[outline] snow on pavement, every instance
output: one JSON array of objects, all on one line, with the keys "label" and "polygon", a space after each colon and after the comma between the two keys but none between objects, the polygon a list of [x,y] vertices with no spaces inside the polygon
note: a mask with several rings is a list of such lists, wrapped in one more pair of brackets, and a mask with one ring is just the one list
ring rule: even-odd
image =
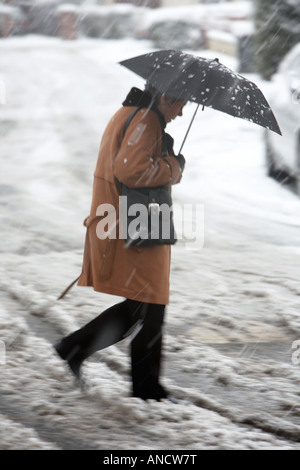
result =
[{"label": "snow on pavement", "polygon": [[[5,361],[1,360],[0,449],[300,449],[299,365],[292,361],[292,343],[299,339],[299,225],[300,201],[290,189],[279,185],[266,177],[263,160],[263,130],[257,126],[210,110],[199,111],[183,151],[187,161],[184,179],[173,191],[175,202],[200,204],[204,211],[204,241],[187,244],[180,242],[173,248],[170,303],[167,314],[163,382],[179,402],[146,403],[130,396],[128,345],[126,341],[94,355],[82,368],[89,387],[83,391],[76,387],[70,374],[51,346],[54,341],[91,319],[118,299],[75,286],[62,302],[55,299],[80,272],[85,231],[82,222],[89,211],[92,179],[101,134],[108,120],[121,103],[131,86],[143,86],[142,80],[118,65],[118,61],[150,50],[152,45],[143,41],[80,40],[70,43],[59,40],[32,36],[3,40],[0,44],[0,73],[7,86],[7,104],[0,108],[1,159],[0,192],[1,213],[0,340],[5,346]],[[179,147],[195,107],[187,105],[183,117],[176,120],[168,129]],[[220,57],[226,65],[235,66],[233,59]]]}]

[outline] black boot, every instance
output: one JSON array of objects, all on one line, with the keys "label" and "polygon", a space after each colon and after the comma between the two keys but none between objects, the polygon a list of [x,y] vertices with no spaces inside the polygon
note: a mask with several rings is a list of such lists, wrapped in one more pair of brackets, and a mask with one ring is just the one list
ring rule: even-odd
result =
[{"label": "black boot", "polygon": [[62,342],[59,342],[54,345],[54,349],[55,349],[60,358],[66,361],[72,373],[75,377],[76,379],[80,380],[80,368],[82,363],[84,359],[84,355],[82,354],[81,349],[79,345],[74,347],[69,353],[65,353],[63,349]]},{"label": "black boot", "polygon": [[134,397],[140,398],[146,401],[152,399],[158,401],[168,398],[168,394],[166,390],[158,383],[153,384],[152,383],[150,387],[141,387],[143,388],[134,387],[132,395]]},{"label": "black boot", "polygon": [[132,396],[140,398],[144,400],[153,399],[159,401],[168,397],[166,390],[159,384],[162,343],[162,328],[165,308],[163,305],[149,304],[144,304],[144,308],[142,320],[142,326],[132,339],[131,344],[131,365],[132,387]]}]

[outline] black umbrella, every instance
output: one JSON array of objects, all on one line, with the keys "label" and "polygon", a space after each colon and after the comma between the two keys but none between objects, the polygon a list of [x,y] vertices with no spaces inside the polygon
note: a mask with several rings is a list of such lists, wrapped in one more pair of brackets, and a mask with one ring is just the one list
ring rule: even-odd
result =
[{"label": "black umbrella", "polygon": [[218,59],[212,60],[173,50],[160,50],[155,52],[134,57],[119,63],[142,77],[159,91],[171,97],[192,102],[224,112],[230,115],[250,121],[282,135],[275,117],[265,97],[257,85],[220,63]]}]

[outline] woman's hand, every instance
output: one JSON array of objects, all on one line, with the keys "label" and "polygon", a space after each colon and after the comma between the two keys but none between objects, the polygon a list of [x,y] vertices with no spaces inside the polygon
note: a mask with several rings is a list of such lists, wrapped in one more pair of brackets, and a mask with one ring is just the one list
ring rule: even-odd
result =
[{"label": "woman's hand", "polygon": [[174,155],[174,159],[175,157],[178,162],[181,170],[182,173],[184,171],[185,165],[185,159],[183,155],[181,154],[177,154],[179,155]]}]

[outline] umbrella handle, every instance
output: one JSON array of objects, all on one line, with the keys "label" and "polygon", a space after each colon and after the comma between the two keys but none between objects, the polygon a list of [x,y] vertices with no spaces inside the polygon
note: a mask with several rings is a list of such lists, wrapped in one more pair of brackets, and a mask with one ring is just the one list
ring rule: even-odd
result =
[{"label": "umbrella handle", "polygon": [[197,112],[199,108],[200,104],[199,103],[194,113],[188,128],[182,143],[180,149],[178,153],[179,155],[181,152],[183,147],[186,140],[186,139],[191,127],[194,120]]}]

